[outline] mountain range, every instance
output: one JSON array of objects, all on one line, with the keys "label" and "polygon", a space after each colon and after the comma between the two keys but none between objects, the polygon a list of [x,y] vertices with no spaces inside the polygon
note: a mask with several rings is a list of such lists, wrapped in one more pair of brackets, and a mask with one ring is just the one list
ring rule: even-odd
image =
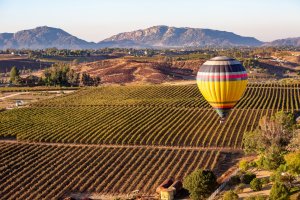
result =
[{"label": "mountain range", "polygon": [[68,33],[61,29],[43,26],[32,29],[19,31],[15,33],[0,33],[0,49],[5,49],[9,48],[20,49],[24,48],[33,49],[42,49],[54,47],[61,49],[94,49],[108,47],[144,48],[171,48],[194,47],[223,47],[246,46],[288,46],[300,46],[300,38],[288,38],[266,43],[258,40],[253,37],[244,37],[231,32],[221,31],[209,29],[193,28],[189,28],[185,27],[181,28],[164,26],[155,26],[145,29],[128,32],[120,33],[97,43],[93,42],[88,42],[78,38]]}]

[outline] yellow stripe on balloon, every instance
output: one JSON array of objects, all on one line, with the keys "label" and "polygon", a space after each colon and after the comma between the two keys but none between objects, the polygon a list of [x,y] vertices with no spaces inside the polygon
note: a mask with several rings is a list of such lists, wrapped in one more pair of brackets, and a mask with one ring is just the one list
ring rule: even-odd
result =
[{"label": "yellow stripe on balloon", "polygon": [[232,81],[199,81],[198,79],[197,83],[198,87],[200,90],[205,99],[209,102],[231,102],[235,101],[236,102],[240,99],[244,92],[248,82],[248,80]]}]

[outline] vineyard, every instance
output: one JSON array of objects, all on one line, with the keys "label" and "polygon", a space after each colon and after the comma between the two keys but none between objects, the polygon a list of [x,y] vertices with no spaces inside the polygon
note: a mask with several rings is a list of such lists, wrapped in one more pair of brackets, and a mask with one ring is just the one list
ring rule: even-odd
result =
[{"label": "vineyard", "polygon": [[257,126],[260,118],[265,115],[271,115],[279,110],[298,112],[300,105],[300,84],[248,84],[247,89],[242,99],[232,111],[224,124],[220,124],[218,115],[205,101],[195,85],[159,85],[137,86],[104,86],[97,88],[84,88],[72,93],[55,98],[38,101],[25,108],[16,109],[0,112],[0,195],[2,199],[59,199],[74,193],[84,194],[88,193],[111,194],[127,194],[137,189],[144,194],[153,194],[157,186],[165,179],[171,177],[182,180],[184,176],[199,167],[212,169],[219,176],[231,166],[241,154],[242,140],[245,131],[254,130]]},{"label": "vineyard", "polygon": [[189,146],[202,147],[224,147],[241,148],[243,132],[255,129],[260,118],[265,115],[270,115],[279,110],[292,111],[298,110],[300,105],[300,85],[252,85],[248,87],[243,98],[232,111],[224,124],[220,124],[218,116],[210,107],[203,98],[195,85],[173,86],[136,86],[102,87],[98,89],[87,89],[53,99],[41,101],[28,108],[12,110],[0,113],[0,135],[7,137],[13,136],[20,140],[42,142],[60,142],[65,143],[143,145]]},{"label": "vineyard", "polygon": [[225,161],[239,156],[235,153],[225,153],[218,151],[205,151],[189,149],[146,148],[121,148],[117,147],[113,148],[103,147],[77,147],[50,145],[14,144],[0,142],[0,177],[1,181],[0,186],[0,193],[1,199],[58,199],[73,192],[90,193],[128,193],[134,190],[139,190],[143,193],[153,194],[157,186],[166,178],[173,177],[180,180],[187,174],[196,169],[201,167],[213,169],[217,175],[220,175],[226,167]]}]

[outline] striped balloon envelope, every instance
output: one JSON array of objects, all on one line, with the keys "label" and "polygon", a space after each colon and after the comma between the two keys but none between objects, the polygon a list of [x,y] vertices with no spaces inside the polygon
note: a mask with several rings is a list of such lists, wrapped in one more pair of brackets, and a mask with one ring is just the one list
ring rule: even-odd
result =
[{"label": "striped balloon envelope", "polygon": [[199,69],[197,76],[197,84],[200,91],[204,97],[208,102],[217,112],[221,118],[221,122],[223,122],[231,109],[232,109],[241,98],[246,88],[248,80],[248,76],[246,70],[240,62],[234,59],[224,56],[220,56],[211,59],[205,62]]}]

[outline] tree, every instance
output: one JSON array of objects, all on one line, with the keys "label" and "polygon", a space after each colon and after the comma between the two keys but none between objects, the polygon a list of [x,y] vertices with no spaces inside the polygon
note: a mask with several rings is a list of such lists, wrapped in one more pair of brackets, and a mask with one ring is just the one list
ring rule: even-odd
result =
[{"label": "tree", "polygon": [[270,117],[264,116],[259,122],[259,127],[254,131],[245,133],[243,139],[244,149],[246,153],[256,153],[260,154],[262,159],[258,165],[264,168],[271,169],[275,169],[284,163],[283,154],[285,153],[290,142],[293,137],[294,131],[294,122],[293,115],[289,113],[285,113],[281,111]]},{"label": "tree", "polygon": [[100,85],[101,81],[101,78],[98,76],[97,76],[93,79],[94,85],[95,86],[96,86]]},{"label": "tree", "polygon": [[291,140],[287,148],[289,152],[290,151],[296,151],[300,149],[300,129],[296,129],[295,132],[294,136]]},{"label": "tree", "polygon": [[272,200],[288,200],[289,198],[289,192],[287,188],[284,184],[279,182],[275,182],[272,187],[270,193],[269,199]]},{"label": "tree", "polygon": [[217,186],[216,177],[212,171],[199,169],[193,172],[184,178],[183,187],[189,191],[190,195],[190,197],[194,200],[205,199],[216,187]]},{"label": "tree", "polygon": [[19,74],[19,70],[14,66],[13,66],[10,72],[10,81],[13,83],[17,84],[18,83],[20,78]]},{"label": "tree", "polygon": [[300,174],[300,150],[296,151],[298,152],[292,152],[284,156],[284,160],[285,159],[288,170],[290,172],[293,174],[298,175]]},{"label": "tree", "polygon": [[88,74],[84,72],[83,74],[82,72],[81,81],[82,85],[88,86],[92,86],[93,85],[92,80],[92,79],[89,74]]},{"label": "tree", "polygon": [[243,140],[245,150],[249,152],[254,152],[252,151],[259,152],[271,151],[275,149],[274,146],[278,147],[277,150],[284,150],[291,140],[293,136],[293,126],[294,124],[293,115],[289,113],[285,113],[282,111],[278,111],[274,116],[270,117],[266,116],[262,117],[259,123],[259,127],[253,132],[249,132],[245,133]]},{"label": "tree", "polygon": [[245,183],[246,184],[250,184],[251,181],[256,178],[256,174],[255,174],[251,172],[247,172],[247,173],[242,175],[241,178],[241,182]]},{"label": "tree", "polygon": [[254,191],[258,191],[262,190],[262,183],[260,179],[256,178],[254,178],[250,183],[250,188]]},{"label": "tree", "polygon": [[237,195],[234,191],[230,190],[226,192],[225,191],[223,198],[223,200],[238,200],[239,198],[238,193]]},{"label": "tree", "polygon": [[94,77],[94,78],[92,77],[88,74],[84,72],[83,74],[82,72],[81,80],[81,84],[87,86],[98,86],[101,82],[101,78],[98,76]]},{"label": "tree", "polygon": [[75,86],[79,85],[79,74],[77,73],[72,69],[68,71],[66,75],[67,77],[67,81],[71,86]]},{"label": "tree", "polygon": [[283,111],[279,111],[281,112],[277,112],[274,116],[270,117],[265,116],[260,120],[259,124],[261,132],[261,142],[263,146],[266,150],[269,150],[269,147],[276,146],[280,147],[279,148],[284,150],[284,149],[289,143],[293,136],[293,127],[294,123],[293,116],[291,113],[284,113]]},{"label": "tree", "polygon": [[259,147],[259,145],[257,139],[259,139],[261,135],[261,131],[260,133],[259,129],[256,129],[256,130],[248,132],[245,132],[244,136],[243,137],[243,144],[244,150],[246,154],[256,153],[260,153],[261,151]]}]

